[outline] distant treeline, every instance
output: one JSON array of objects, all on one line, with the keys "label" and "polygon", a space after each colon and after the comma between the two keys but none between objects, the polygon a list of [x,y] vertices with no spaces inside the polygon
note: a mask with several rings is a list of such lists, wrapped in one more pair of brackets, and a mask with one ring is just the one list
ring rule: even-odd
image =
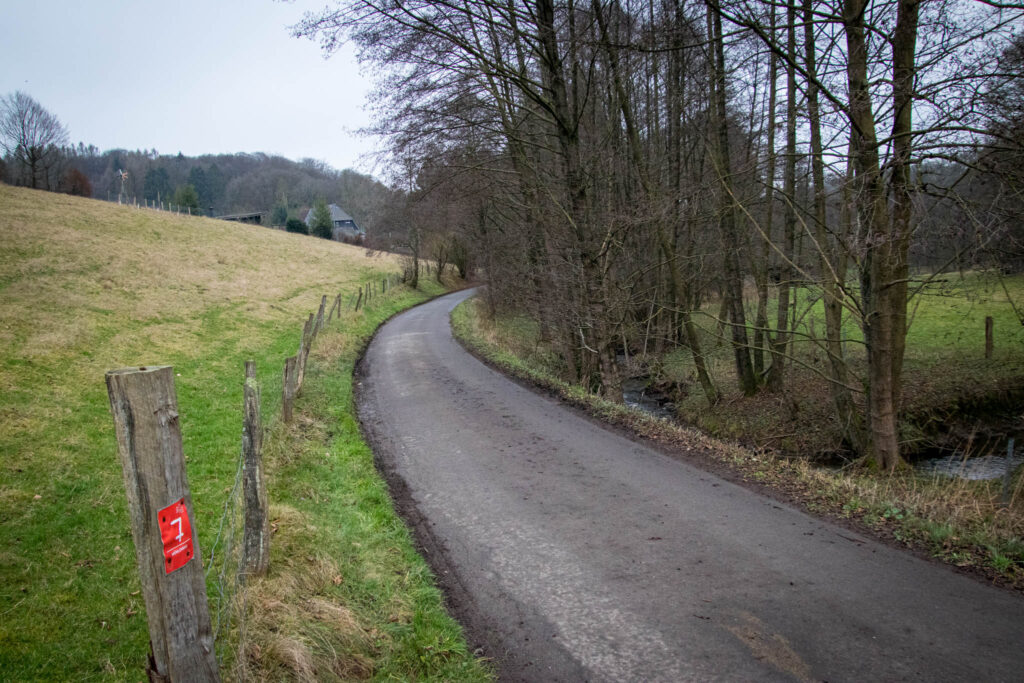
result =
[{"label": "distant treeline", "polygon": [[[318,160],[307,159],[297,162],[281,157],[261,153],[208,155],[193,157],[182,155],[161,155],[155,150],[110,150],[102,152],[95,147],[81,144],[67,149],[67,164],[77,169],[88,179],[94,198],[116,200],[120,194],[129,199],[192,205],[206,215],[219,215],[259,211],[266,212],[268,222],[283,206],[291,216],[300,218],[319,199],[338,204],[354,217],[358,224],[372,234],[380,235],[394,230],[389,224],[389,208],[404,203],[404,194],[392,190],[372,177],[350,170],[339,171]],[[127,171],[127,176],[122,179],[121,171]]]}]

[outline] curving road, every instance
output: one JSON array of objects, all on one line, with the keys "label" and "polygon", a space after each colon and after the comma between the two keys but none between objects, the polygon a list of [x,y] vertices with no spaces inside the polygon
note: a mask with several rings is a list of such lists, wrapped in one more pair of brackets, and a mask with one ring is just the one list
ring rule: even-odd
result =
[{"label": "curving road", "polygon": [[1018,681],[1024,679],[1024,600],[809,516],[629,440],[496,373],[465,352],[451,337],[447,313],[471,293],[462,291],[408,311],[382,327],[367,352],[360,370],[358,405],[361,421],[406,516],[444,585],[452,608],[485,654],[496,661],[502,680],[571,681],[853,680],[858,681]]}]

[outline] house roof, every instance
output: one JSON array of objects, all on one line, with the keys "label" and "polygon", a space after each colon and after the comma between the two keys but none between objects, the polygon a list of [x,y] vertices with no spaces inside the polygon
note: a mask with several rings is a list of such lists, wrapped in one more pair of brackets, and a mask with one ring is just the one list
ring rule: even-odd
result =
[{"label": "house roof", "polygon": [[[328,205],[332,223],[337,226],[340,222],[350,221],[359,233],[364,233],[365,231],[357,225],[353,218],[337,205],[332,203]],[[313,209],[310,209],[307,213],[305,220],[306,226],[312,226]]]}]

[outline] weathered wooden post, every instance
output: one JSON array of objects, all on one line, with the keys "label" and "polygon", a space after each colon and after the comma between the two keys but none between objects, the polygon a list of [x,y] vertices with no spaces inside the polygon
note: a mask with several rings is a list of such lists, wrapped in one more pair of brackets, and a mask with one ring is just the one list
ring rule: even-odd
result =
[{"label": "weathered wooden post", "polygon": [[340,310],[341,302],[341,292],[336,297],[332,303],[327,319],[328,324],[332,320],[336,309],[340,319],[341,308]]},{"label": "weathered wooden post", "polygon": [[325,320],[325,312],[327,299],[327,295],[322,295],[322,297],[318,312],[316,316],[315,329],[315,334],[318,334],[323,329]]},{"label": "weathered wooden post", "polygon": [[993,354],[994,340],[993,341],[994,325],[994,321],[992,316],[986,316],[985,321],[985,359],[991,359]]},{"label": "weathered wooden post", "polygon": [[359,287],[358,296],[355,306],[355,311],[358,312],[363,298],[363,291],[362,286]]},{"label": "weathered wooden post", "polygon": [[245,362],[244,407],[244,418],[242,440],[243,458],[243,493],[244,503],[242,577],[264,575],[269,567],[269,544],[270,538],[267,489],[262,464],[262,441],[263,435],[260,408],[260,394],[255,375],[255,363],[250,360]]},{"label": "weathered wooden post", "polygon": [[282,393],[282,416],[285,423],[291,423],[293,415],[293,404],[296,392],[297,357],[293,356],[285,359]]},{"label": "weathered wooden post", "polygon": [[296,395],[300,392],[303,385],[306,365],[314,334],[314,315],[311,313],[304,326],[299,350],[297,356],[297,366]]},{"label": "weathered wooden post", "polygon": [[127,368],[107,371],[106,381],[117,437],[134,543],[149,627],[151,650],[147,672],[151,681],[218,681],[219,677],[203,572],[191,497],[186,475],[173,371],[169,366]]}]

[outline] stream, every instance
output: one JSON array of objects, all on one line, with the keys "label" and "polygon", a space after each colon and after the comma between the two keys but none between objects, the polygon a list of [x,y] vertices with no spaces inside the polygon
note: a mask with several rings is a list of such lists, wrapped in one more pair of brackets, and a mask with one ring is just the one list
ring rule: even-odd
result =
[{"label": "stream", "polygon": [[[1003,440],[1001,454],[990,453],[983,455],[973,455],[968,451],[959,450],[939,456],[915,459],[913,466],[918,473],[925,475],[936,475],[969,480],[983,480],[996,479],[1004,476],[1008,468],[1012,470],[1024,462],[1024,450],[1018,448],[1010,455]],[[624,380],[622,384],[624,402],[628,407],[644,412],[660,419],[676,420],[674,405],[666,394],[650,387],[650,377],[632,377]],[[1020,438],[1020,442],[1024,443],[1024,438]]]},{"label": "stream", "polygon": [[932,474],[971,480],[983,480],[996,479],[1004,476],[1008,470],[1012,471],[1024,462],[1024,453],[1019,449],[1013,449],[1014,439],[1010,438],[1008,449],[999,454],[992,453],[970,457],[968,452],[957,452],[939,457],[922,459],[914,462],[914,469],[921,474]]},{"label": "stream", "polygon": [[662,419],[675,419],[675,410],[673,404],[666,395],[656,390],[650,389],[650,379],[641,377],[625,379],[622,383],[624,403],[629,407],[649,414]]}]

